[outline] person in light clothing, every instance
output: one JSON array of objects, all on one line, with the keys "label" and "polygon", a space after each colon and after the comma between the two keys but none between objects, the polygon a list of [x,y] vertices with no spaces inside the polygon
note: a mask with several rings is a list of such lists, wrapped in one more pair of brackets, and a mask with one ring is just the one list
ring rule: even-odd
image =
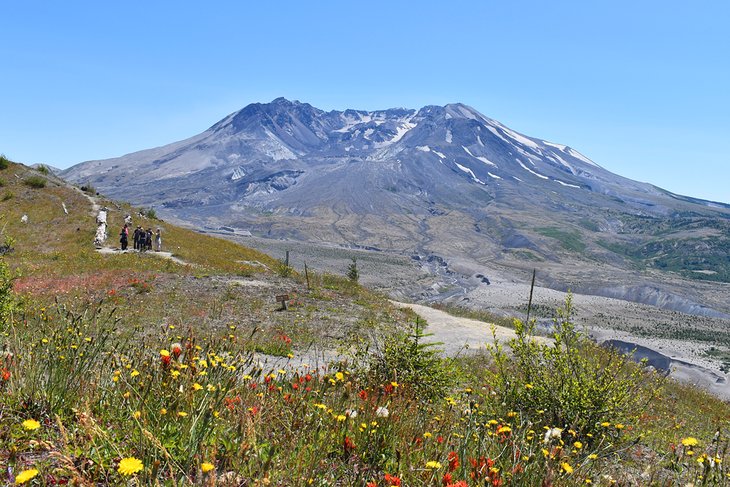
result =
[{"label": "person in light clothing", "polygon": [[155,241],[156,251],[161,251],[162,241],[160,228],[157,228],[156,231],[155,237]]}]

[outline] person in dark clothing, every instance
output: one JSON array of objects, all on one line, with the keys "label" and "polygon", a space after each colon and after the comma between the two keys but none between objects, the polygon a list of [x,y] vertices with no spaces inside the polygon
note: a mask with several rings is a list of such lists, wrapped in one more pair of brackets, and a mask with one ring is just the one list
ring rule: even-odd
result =
[{"label": "person in dark clothing", "polygon": [[121,250],[124,251],[127,249],[128,241],[128,228],[126,223],[125,223],[121,230],[120,235]]},{"label": "person in dark clothing", "polygon": [[146,250],[151,250],[152,248],[152,237],[153,233],[151,229],[152,228],[148,228],[146,232],[145,238],[145,242]]},{"label": "person in dark clothing", "polygon": [[134,249],[138,251],[140,250],[140,242],[141,226],[138,225],[135,230],[133,234],[134,242]]}]

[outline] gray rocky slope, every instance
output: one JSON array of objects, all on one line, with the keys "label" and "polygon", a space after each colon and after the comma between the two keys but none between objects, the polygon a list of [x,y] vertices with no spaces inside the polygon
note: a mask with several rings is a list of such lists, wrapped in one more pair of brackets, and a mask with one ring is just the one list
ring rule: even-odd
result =
[{"label": "gray rocky slope", "polygon": [[60,173],[68,180],[81,184],[90,183],[108,196],[155,208],[159,215],[202,227],[240,229],[260,236],[329,243],[412,254],[416,258],[448,262],[467,274],[476,269],[503,274],[539,268],[541,282],[552,287],[635,300],[684,311],[722,315],[730,313],[726,298],[730,279],[730,205],[682,196],[611,173],[570,147],[522,135],[462,104],[376,111],[322,111],[308,104],[280,98],[266,104],[254,103],[228,116],[200,134],[180,142],[111,159],[83,162]]}]

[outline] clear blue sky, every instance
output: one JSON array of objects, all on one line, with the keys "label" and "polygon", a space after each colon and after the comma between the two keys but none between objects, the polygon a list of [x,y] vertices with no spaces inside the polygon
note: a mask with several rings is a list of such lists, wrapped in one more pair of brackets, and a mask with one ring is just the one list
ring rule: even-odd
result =
[{"label": "clear blue sky", "polygon": [[64,168],[84,160],[107,158],[188,138],[251,102],[265,102],[282,95],[325,109],[410,107],[461,101],[525,134],[573,146],[609,170],[683,194],[730,203],[730,2],[622,1],[452,1],[291,2],[77,1],[59,2],[26,0],[0,2],[0,152],[24,164],[41,162]]}]

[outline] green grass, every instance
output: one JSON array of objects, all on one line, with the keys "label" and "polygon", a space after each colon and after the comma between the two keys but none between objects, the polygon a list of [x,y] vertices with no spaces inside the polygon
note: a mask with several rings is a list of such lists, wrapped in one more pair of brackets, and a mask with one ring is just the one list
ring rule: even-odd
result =
[{"label": "green grass", "polygon": [[535,229],[535,231],[540,234],[557,240],[564,249],[576,252],[583,252],[586,247],[579,232],[575,231],[562,230],[562,229],[554,227],[543,227]]}]

